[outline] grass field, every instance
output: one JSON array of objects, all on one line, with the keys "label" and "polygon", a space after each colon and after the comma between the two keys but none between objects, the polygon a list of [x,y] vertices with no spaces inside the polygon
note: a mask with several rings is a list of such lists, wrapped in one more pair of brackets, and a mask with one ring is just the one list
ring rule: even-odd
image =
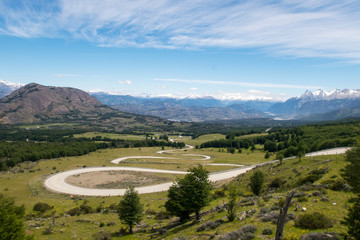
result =
[{"label": "grass field", "polygon": [[[126,227],[121,224],[116,213],[106,211],[102,213],[102,209],[106,209],[120,201],[121,197],[84,197],[53,193],[46,190],[43,186],[44,179],[53,173],[78,168],[96,166],[117,166],[110,162],[116,158],[128,156],[167,156],[182,159],[129,159],[119,165],[185,171],[196,164],[201,163],[228,163],[248,165],[273,160],[274,156],[266,160],[262,148],[258,145],[255,151],[245,150],[241,153],[231,154],[221,150],[212,148],[206,149],[191,149],[184,151],[178,151],[173,154],[156,154],[162,148],[141,148],[109,149],[101,150],[79,157],[69,157],[40,161],[33,163],[28,162],[20,164],[10,171],[0,173],[0,193],[15,198],[18,205],[23,204],[26,208],[26,213],[37,215],[32,209],[35,203],[45,202],[53,206],[53,210],[26,222],[29,233],[34,234],[36,239],[93,239],[93,234],[102,232],[111,232],[114,239],[119,239],[119,230]],[[170,230],[154,239],[174,239],[182,236],[188,239],[209,239],[214,236],[238,229],[241,225],[252,224],[258,227],[256,240],[274,238],[276,226],[270,222],[262,222],[256,217],[261,208],[270,208],[279,202],[296,182],[300,178],[306,176],[311,170],[321,168],[328,168],[328,172],[313,184],[319,184],[328,180],[341,179],[341,170],[345,165],[343,156],[329,156],[305,158],[300,162],[296,159],[286,160],[282,166],[268,165],[258,168],[266,174],[265,190],[268,191],[268,186],[275,177],[279,177],[285,181],[283,187],[271,192],[264,192],[263,195],[271,195],[270,199],[259,198],[254,205],[237,207],[238,214],[253,209],[257,211],[252,217],[247,218],[243,221],[225,222],[215,229],[209,229],[205,231],[196,231],[203,223],[226,217],[226,212],[215,212],[202,217],[203,221],[199,223],[188,223]],[[320,211],[336,221],[335,226],[325,231],[343,233],[346,228],[339,223],[346,213],[344,210],[351,195],[347,192],[341,191],[324,190],[297,190],[305,193],[307,201],[298,203],[302,206],[306,207],[308,212]],[[167,197],[166,192],[141,195],[141,201],[144,205],[145,217],[140,225],[145,232],[138,230],[136,234],[124,236],[120,239],[149,239],[151,234],[151,228],[158,228],[167,224],[172,219],[155,219],[165,210],[163,206]],[[249,178],[252,172],[234,179],[232,183],[238,186],[240,193],[239,200],[251,197],[251,193],[248,187]],[[286,224],[284,235],[288,240],[299,239],[302,234],[310,231],[294,227],[294,220]],[[85,203],[100,212],[70,216],[65,213],[72,208],[80,206]],[[180,138],[186,143],[195,145],[207,140],[226,138],[220,134],[209,134],[193,140],[187,137]],[[228,201],[226,197],[221,197],[213,200],[204,210],[209,210]],[[194,160],[189,156],[182,156],[182,154],[198,154],[211,156],[211,160]],[[233,168],[228,166],[205,166],[211,172],[221,171]],[[260,233],[266,228],[272,229],[274,233],[267,238]],[[52,227],[53,233],[49,235],[43,235],[44,229]],[[52,226],[52,211],[55,211],[55,226]],[[322,196],[313,195],[315,191],[322,191]],[[302,213],[294,212],[294,205],[289,210],[297,215]],[[115,134],[110,137],[131,137]],[[94,133],[87,133],[89,138],[97,135]],[[321,196],[327,197],[329,201],[322,201]],[[176,179],[175,175],[170,179]],[[331,159],[329,162],[322,162]]]},{"label": "grass field", "polygon": [[137,135],[121,134],[111,133],[93,132],[85,132],[87,133],[79,134],[75,134],[74,137],[77,138],[88,138],[93,139],[91,138],[99,137],[113,139],[132,140],[145,140],[145,135]]}]

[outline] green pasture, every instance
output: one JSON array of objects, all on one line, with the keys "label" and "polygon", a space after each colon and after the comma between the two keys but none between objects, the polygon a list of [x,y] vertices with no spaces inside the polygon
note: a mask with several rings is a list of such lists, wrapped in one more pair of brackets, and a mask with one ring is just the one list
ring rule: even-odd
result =
[{"label": "green pasture", "polygon": [[[101,206],[105,208],[120,201],[121,197],[90,197],[74,196],[49,192],[43,186],[43,181],[50,175],[60,171],[93,166],[127,166],[185,171],[196,164],[200,163],[227,163],[249,165],[269,161],[275,158],[274,154],[268,159],[263,158],[265,154],[259,145],[256,151],[245,150],[241,153],[230,154],[224,149],[217,149],[213,148],[180,150],[175,151],[171,154],[159,154],[155,153],[163,149],[159,147],[153,148],[138,148],[104,149],[82,156],[43,160],[32,163],[26,162],[18,165],[10,171],[0,173],[0,193],[15,198],[18,205],[23,204],[26,208],[27,214],[34,214],[32,207],[39,202],[45,202],[54,207],[55,215],[55,226],[52,226],[51,212],[45,213],[41,221],[35,220],[30,220],[26,222],[29,232],[35,234],[36,239],[93,239],[92,235],[101,231],[108,231],[113,233],[113,239],[120,239],[118,231],[125,226],[121,224],[116,213],[101,213],[83,214],[79,216],[69,216],[64,213],[69,210],[82,204],[86,200],[93,210]],[[274,206],[288,192],[286,185],[292,185],[299,178],[306,175],[310,171],[317,168],[329,168],[328,172],[320,179],[315,184],[334,178],[341,178],[341,170],[346,164],[342,155],[327,156],[303,158],[301,162],[296,159],[286,160],[281,167],[276,164],[268,165],[258,168],[266,174],[266,187],[275,176],[286,180],[285,187],[281,189],[277,189],[270,200],[266,201],[261,198],[255,206],[243,206],[238,208],[238,213],[255,208],[257,212],[254,216],[243,221],[226,222],[215,229],[198,232],[197,228],[207,221],[225,218],[227,212],[215,212],[203,217],[203,221],[195,224],[191,222],[169,230],[163,235],[154,239],[172,239],[184,236],[188,239],[207,239],[215,233],[220,234],[235,230],[246,224],[252,224],[258,227],[256,234],[260,236],[263,229],[268,228],[272,229],[274,234],[269,237],[274,237],[276,226],[269,222],[261,222],[255,217],[261,208]],[[308,202],[301,202],[301,206],[306,207],[310,213],[316,210],[322,212],[336,221],[335,226],[325,231],[343,233],[346,228],[339,223],[346,213],[345,208],[351,194],[341,191],[334,191],[327,189],[326,193],[329,198],[329,202],[323,202],[318,196],[308,197]],[[172,219],[155,219],[154,213],[164,211],[164,204],[167,198],[166,192],[141,195],[141,200],[144,205],[144,210],[148,212],[143,219],[142,225],[147,225],[146,229],[156,228],[166,225]],[[248,185],[251,172],[233,179],[232,184],[238,185],[241,193],[240,199],[251,195]],[[286,226],[284,234],[287,239],[299,239],[301,235],[310,231],[294,227],[294,221],[289,221]],[[186,142],[195,145],[211,139],[226,138],[220,134],[209,134],[193,140],[188,137],[181,137]],[[110,163],[113,159],[127,156],[151,156],[170,157],[165,159],[128,159],[124,162],[117,165]],[[121,239],[149,239],[149,232],[142,233],[138,232],[134,234],[122,237]],[[226,196],[214,200],[203,210],[209,210],[214,207],[227,202]],[[215,172],[234,168],[228,166],[205,166],[211,172]],[[198,154],[211,156],[211,160],[193,160],[200,157],[184,156],[182,154]],[[50,226],[53,230],[53,234],[49,235],[42,234],[45,228]],[[306,195],[311,195],[313,191],[305,191]],[[40,223],[39,228],[32,227]],[[295,209],[291,206],[290,213]],[[257,240],[265,239],[258,236]],[[105,227],[99,227],[102,222]],[[179,177],[174,175],[172,179]],[[172,148],[164,148],[168,150]]]},{"label": "green pasture", "polygon": [[112,133],[96,132],[88,132],[80,134],[76,134],[75,133],[74,138],[88,138],[90,139],[98,137],[113,139],[128,140],[145,140],[145,135],[139,135],[121,134]]}]

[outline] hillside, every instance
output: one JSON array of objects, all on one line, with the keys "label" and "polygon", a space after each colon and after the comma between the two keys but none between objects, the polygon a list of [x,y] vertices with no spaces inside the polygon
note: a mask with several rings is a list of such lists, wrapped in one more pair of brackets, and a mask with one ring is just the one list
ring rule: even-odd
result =
[{"label": "hillside", "polygon": [[48,87],[33,83],[31,83],[15,91],[11,94],[1,99],[0,100],[0,123],[5,124],[30,123],[43,121],[46,120],[66,120],[88,118],[92,118],[104,114],[114,112],[111,108],[105,106],[96,99],[85,92],[74,88]]}]

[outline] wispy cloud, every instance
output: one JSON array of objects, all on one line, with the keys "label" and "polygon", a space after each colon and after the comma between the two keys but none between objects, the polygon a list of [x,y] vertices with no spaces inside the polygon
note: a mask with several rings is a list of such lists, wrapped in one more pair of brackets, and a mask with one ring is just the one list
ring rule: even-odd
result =
[{"label": "wispy cloud", "polygon": [[272,55],[299,57],[323,57],[349,60],[360,63],[360,2],[356,0],[322,0],[318,1],[308,0],[291,0],[268,1],[256,0],[234,1],[215,0],[210,2],[205,0],[193,0],[173,1],[163,0],[157,1],[141,0],[137,1],[127,0],[118,1],[114,0],[96,0],[18,1],[2,0],[0,4],[0,34],[4,34],[22,37],[46,37],[75,38],[84,39],[102,46],[169,48],[179,48],[200,49],[210,47],[235,48],[258,48]]},{"label": "wispy cloud", "polygon": [[[191,83],[219,85],[241,86],[244,87],[251,87],[272,88],[276,88],[295,89],[319,89],[323,87],[319,86],[301,85],[283,84],[263,83],[238,82],[226,81],[201,80],[178,79],[174,78],[156,78],[153,80],[157,81],[174,82],[187,83]],[[251,91],[255,91],[257,90],[253,90]]]},{"label": "wispy cloud", "polygon": [[119,84],[130,85],[133,83],[129,80],[124,80],[126,81],[118,81]]},{"label": "wispy cloud", "polygon": [[78,74],[66,74],[56,73],[58,74],[54,74],[51,76],[59,78],[74,77],[82,77],[82,75]]}]

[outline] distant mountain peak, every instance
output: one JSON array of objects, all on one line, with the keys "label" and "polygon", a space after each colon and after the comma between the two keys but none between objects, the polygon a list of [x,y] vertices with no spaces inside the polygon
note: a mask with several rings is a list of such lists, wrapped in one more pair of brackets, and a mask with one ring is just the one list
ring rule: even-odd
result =
[{"label": "distant mountain peak", "polygon": [[300,96],[296,98],[296,99],[308,101],[331,100],[340,99],[355,99],[360,98],[360,89],[347,89],[339,90],[341,89],[336,89],[332,91],[328,91],[320,89],[313,91],[307,90]]},{"label": "distant mountain peak", "polygon": [[8,95],[12,92],[24,86],[24,84],[19,83],[15,83],[3,80],[0,79],[0,98],[4,96]]}]

